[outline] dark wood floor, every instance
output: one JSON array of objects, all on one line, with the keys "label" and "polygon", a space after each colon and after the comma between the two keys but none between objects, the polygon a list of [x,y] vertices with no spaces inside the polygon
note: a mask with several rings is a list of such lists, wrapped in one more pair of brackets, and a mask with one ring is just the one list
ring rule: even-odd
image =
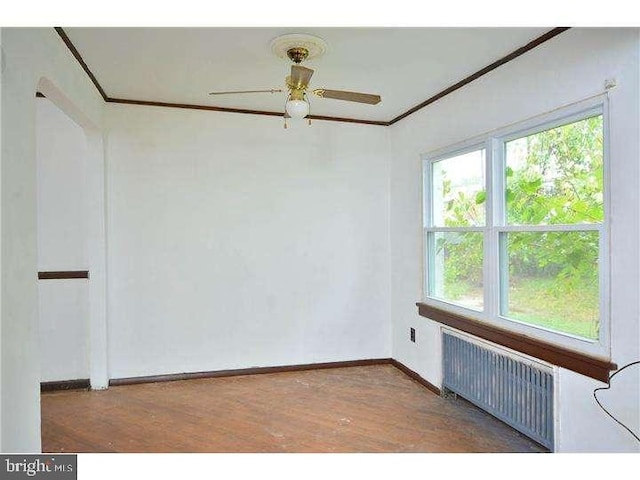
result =
[{"label": "dark wood floor", "polygon": [[44,452],[314,452],[542,452],[543,448],[464,400],[444,399],[432,393],[391,365],[369,366],[180,381],[112,387],[105,391],[69,391],[42,393],[42,447]]}]

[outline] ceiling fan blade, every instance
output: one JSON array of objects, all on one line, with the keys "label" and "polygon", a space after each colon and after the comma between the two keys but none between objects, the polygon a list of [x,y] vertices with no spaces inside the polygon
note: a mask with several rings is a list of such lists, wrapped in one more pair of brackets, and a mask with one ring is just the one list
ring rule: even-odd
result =
[{"label": "ceiling fan blade", "polygon": [[217,95],[234,94],[257,93],[279,93],[283,91],[280,89],[269,89],[267,90],[250,90],[232,91],[210,92],[209,91],[209,95]]},{"label": "ceiling fan blade", "polygon": [[324,89],[317,89],[312,92],[318,96],[324,98],[336,99],[340,100],[376,105],[381,101],[381,97],[378,95],[355,92]]},{"label": "ceiling fan blade", "polygon": [[307,87],[312,76],[314,72],[314,70],[298,65],[292,65],[291,70],[290,83],[293,88],[299,89],[303,89]]}]

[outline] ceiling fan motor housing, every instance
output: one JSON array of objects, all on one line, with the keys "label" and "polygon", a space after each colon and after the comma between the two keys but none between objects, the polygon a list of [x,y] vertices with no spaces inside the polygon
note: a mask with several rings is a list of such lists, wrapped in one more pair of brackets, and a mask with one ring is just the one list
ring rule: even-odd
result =
[{"label": "ceiling fan motor housing", "polygon": [[302,47],[294,47],[287,50],[287,54],[288,58],[296,64],[299,64],[308,58],[309,54],[309,49]]}]

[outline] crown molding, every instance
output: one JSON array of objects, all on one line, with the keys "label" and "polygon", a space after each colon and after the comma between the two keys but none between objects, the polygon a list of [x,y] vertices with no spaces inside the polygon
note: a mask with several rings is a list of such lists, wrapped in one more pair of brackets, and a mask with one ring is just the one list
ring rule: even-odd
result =
[{"label": "crown molding", "polygon": [[[488,73],[546,42],[572,27],[556,27],[505,56],[436,94],[401,114],[388,121],[381,121],[351,118],[312,115],[307,118],[314,120],[332,121],[383,126],[390,126],[470,83]],[[61,27],[53,27],[59,36],[87,74],[105,102],[121,104],[175,108],[247,114],[269,116],[285,116],[282,112],[243,109],[192,104],[185,104],[144,100],[114,98],[109,97],[87,65],[79,52]]]},{"label": "crown molding", "polygon": [[[211,111],[247,114],[269,116],[283,117],[285,113],[279,112],[244,109],[193,104],[184,104],[167,102],[114,98],[108,97],[105,101],[108,103],[161,107]],[[387,126],[389,122],[369,120],[327,116],[309,115],[306,118],[313,120],[324,120],[342,122],[376,125]]]},{"label": "crown molding", "polygon": [[91,71],[74,45],[64,31],[62,27],[54,27],[55,31],[56,31],[72,54],[76,59],[87,74],[94,85],[104,100],[107,102],[108,96],[100,84],[97,79]]},{"label": "crown molding", "polygon": [[531,50],[569,29],[571,27],[557,27],[542,35],[525,45],[487,66],[479,70],[453,85],[445,89],[405,112],[389,121],[388,124],[392,125],[399,121],[457,90],[486,74]]}]

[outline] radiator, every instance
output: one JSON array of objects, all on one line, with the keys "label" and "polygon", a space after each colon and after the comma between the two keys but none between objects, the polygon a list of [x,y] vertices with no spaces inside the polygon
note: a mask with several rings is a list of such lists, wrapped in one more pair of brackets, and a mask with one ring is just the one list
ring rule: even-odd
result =
[{"label": "radiator", "polygon": [[499,351],[454,334],[443,331],[443,392],[451,391],[476,405],[547,448],[553,451],[553,375],[550,369],[514,355],[507,352]]}]

